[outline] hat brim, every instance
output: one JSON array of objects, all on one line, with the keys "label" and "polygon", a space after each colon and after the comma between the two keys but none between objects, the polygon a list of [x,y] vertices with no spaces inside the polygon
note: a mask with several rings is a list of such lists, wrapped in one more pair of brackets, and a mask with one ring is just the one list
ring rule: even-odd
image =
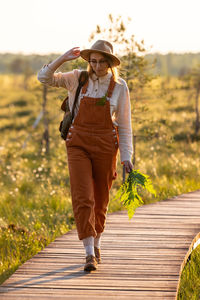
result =
[{"label": "hat brim", "polygon": [[90,58],[90,54],[93,53],[97,53],[104,54],[104,55],[109,57],[111,59],[112,63],[112,67],[114,67],[120,65],[120,60],[114,55],[108,53],[104,51],[98,50],[89,49],[85,49],[80,51],[80,55],[84,60],[89,61]]}]

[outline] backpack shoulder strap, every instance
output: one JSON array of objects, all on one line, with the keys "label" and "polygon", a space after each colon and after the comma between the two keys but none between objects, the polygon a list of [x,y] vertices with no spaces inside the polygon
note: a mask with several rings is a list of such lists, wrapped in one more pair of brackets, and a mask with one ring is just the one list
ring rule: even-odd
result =
[{"label": "backpack shoulder strap", "polygon": [[[89,75],[87,71],[82,71],[80,74],[78,82],[79,83],[76,91],[74,102],[75,105],[77,100],[76,98],[78,98],[79,94],[81,89],[84,84],[88,81]],[[69,111],[68,95],[63,101],[61,105],[61,108],[64,112]]]},{"label": "backpack shoulder strap", "polygon": [[88,81],[89,75],[87,71],[81,71],[81,73],[79,77],[79,84],[77,88],[74,101],[72,111],[72,120],[74,117],[74,111],[76,103],[78,99],[78,97],[80,93],[80,91],[83,85]]},{"label": "backpack shoulder strap", "polygon": [[80,83],[82,87],[87,81],[89,77],[89,75],[87,71],[81,71],[81,73],[79,77],[79,85]]}]

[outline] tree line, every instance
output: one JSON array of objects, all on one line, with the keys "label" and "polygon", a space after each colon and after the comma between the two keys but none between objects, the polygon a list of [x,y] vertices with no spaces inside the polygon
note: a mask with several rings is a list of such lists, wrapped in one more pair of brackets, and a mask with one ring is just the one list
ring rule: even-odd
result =
[{"label": "tree line", "polygon": [[[151,72],[155,75],[168,76],[182,76],[188,73],[192,69],[196,67],[200,62],[200,52],[198,53],[187,53],[179,54],[175,53],[161,54],[157,53],[149,54],[144,55],[144,58],[150,63],[155,61],[154,66]],[[60,55],[60,53],[55,53],[43,55],[35,54],[28,55],[8,53],[0,53],[0,74],[7,74],[11,73],[18,74],[22,74],[27,73],[36,74],[41,67],[43,66],[44,62],[52,61]]]}]

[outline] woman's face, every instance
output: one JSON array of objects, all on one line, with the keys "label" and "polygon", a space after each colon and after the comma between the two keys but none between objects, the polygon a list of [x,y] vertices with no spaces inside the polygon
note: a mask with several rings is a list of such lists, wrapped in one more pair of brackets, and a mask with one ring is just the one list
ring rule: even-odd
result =
[{"label": "woman's face", "polygon": [[94,53],[96,52],[92,53],[91,53],[90,57],[90,61],[89,61],[91,66],[93,70],[99,78],[100,77],[106,75],[108,72],[109,67],[108,62],[105,57],[102,54],[98,53]]}]

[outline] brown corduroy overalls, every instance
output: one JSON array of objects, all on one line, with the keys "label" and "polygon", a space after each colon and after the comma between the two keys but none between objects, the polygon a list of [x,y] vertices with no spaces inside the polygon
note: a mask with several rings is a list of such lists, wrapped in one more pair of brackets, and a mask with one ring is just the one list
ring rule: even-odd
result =
[{"label": "brown corduroy overalls", "polygon": [[[81,240],[90,236],[96,237],[97,233],[100,233],[104,231],[107,210],[109,199],[109,192],[113,180],[117,177],[116,168],[116,164],[119,141],[117,127],[113,125],[110,113],[110,103],[108,99],[103,106],[96,104],[103,99],[83,96],[81,100],[78,113],[74,121],[69,130],[66,141],[71,190],[72,202],[73,210],[79,239]],[[107,99],[111,97],[115,84],[112,76],[111,78],[107,93]],[[88,82],[82,87],[82,94],[86,94]]]}]

